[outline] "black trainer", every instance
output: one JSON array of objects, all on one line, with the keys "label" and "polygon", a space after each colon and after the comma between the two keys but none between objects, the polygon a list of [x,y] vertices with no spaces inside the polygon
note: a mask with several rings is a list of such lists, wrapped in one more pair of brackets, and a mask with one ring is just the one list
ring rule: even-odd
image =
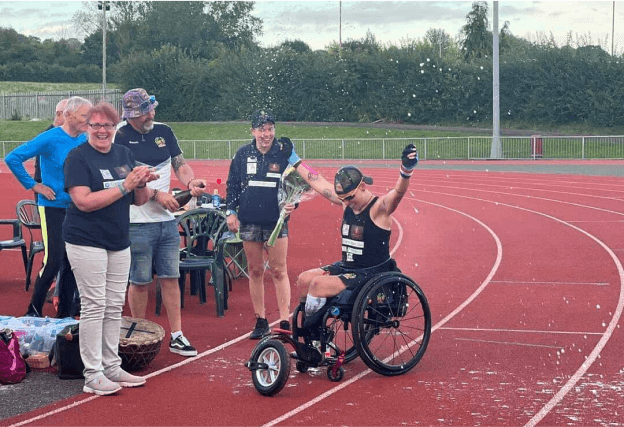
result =
[{"label": "black trainer", "polygon": [[281,320],[283,321],[280,321],[279,328],[283,330],[290,331],[290,325],[289,321],[285,320]]},{"label": "black trainer", "polygon": [[172,339],[170,342],[169,348],[171,352],[179,354],[183,356],[192,357],[197,355],[198,353],[197,351],[183,335],[181,335],[174,340]]},{"label": "black trainer", "polygon": [[256,320],[256,325],[254,329],[251,333],[249,337],[251,339],[259,339],[266,335],[270,333],[270,330],[269,325],[267,319],[258,317]]}]

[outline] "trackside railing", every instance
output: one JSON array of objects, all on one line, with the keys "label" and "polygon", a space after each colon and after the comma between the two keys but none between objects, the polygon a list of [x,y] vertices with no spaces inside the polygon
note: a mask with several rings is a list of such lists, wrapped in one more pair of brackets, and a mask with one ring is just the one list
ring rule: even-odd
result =
[{"label": "trackside railing", "polygon": [[[464,160],[491,159],[493,137],[436,137],[434,138],[364,138],[334,139],[292,139],[298,154],[305,159],[383,160],[400,158],[403,148],[410,143],[416,145],[421,160]],[[500,145],[501,150],[494,150],[502,155],[496,159],[624,159],[624,136],[527,136],[523,137],[500,137],[496,143]],[[231,159],[239,148],[250,141],[246,140],[179,140],[186,159]],[[12,150],[24,142],[18,141],[0,141],[2,145],[2,159]]]}]

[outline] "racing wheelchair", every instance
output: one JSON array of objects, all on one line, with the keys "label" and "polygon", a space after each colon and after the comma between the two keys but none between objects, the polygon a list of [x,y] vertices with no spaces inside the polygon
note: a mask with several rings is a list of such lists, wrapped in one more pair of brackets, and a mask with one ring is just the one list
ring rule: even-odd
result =
[{"label": "racing wheelchair", "polygon": [[[410,278],[400,272],[394,263],[394,270],[376,274],[359,288],[345,290],[335,297],[329,298],[324,306],[312,316],[306,318],[303,305],[299,305],[294,311],[292,332],[275,329],[258,343],[245,365],[251,372],[254,386],[259,393],[266,396],[273,396],[281,391],[289,378],[291,367],[290,358],[295,359],[297,371],[304,373],[310,368],[327,367],[327,376],[330,381],[339,382],[344,376],[344,365],[359,356],[370,369],[384,376],[397,376],[409,371],[423,358],[431,335],[431,315],[427,299],[418,285]],[[286,344],[293,348],[295,352],[289,353]]]}]

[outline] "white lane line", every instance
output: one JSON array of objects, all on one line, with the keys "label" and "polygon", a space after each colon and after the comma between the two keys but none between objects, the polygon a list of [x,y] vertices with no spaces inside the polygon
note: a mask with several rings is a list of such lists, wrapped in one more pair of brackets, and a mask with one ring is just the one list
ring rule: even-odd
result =
[{"label": "white lane line", "polygon": [[495,344],[512,345],[518,346],[535,347],[550,348],[557,349],[561,349],[561,346],[556,346],[536,344],[523,343],[515,342],[497,341],[489,340],[474,339],[464,338],[455,338],[455,340],[460,341],[467,341],[485,343]]},{"label": "white lane line", "polygon": [[[219,351],[239,342],[248,339],[249,334],[245,334],[233,340],[227,342],[212,349],[203,352],[194,357],[188,358],[182,361],[144,376],[147,379],[160,375],[178,368]],[[17,427],[31,423],[73,408],[91,401],[102,396],[95,396],[91,396],[73,403],[25,420],[7,427]],[[391,251],[391,256],[400,247],[403,237],[403,229],[400,223],[394,218],[392,218],[398,229],[398,237],[396,242]],[[278,320],[270,324],[270,326],[274,326],[280,321]]]},{"label": "white lane line", "polygon": [[[498,237],[493,230],[481,221],[463,212],[441,205],[431,202],[413,199],[419,202],[435,206],[446,209],[464,216],[476,222],[488,231],[495,241],[497,249],[497,255],[496,260],[491,270],[486,278],[475,292],[471,295],[460,305],[452,312],[434,326],[432,328],[431,333],[435,332],[459,313],[481,293],[491,281],[498,269],[502,260],[502,245]],[[261,427],[270,427],[282,422],[289,418],[298,414],[341,390],[372,372],[370,369],[366,369],[352,378],[332,388],[306,403],[295,408],[279,417],[272,420]]]},{"label": "white lane line", "polygon": [[[235,339],[203,352],[194,357],[188,358],[180,362],[151,373],[143,377],[148,379],[162,374],[178,368],[219,351],[248,338],[249,334],[248,333]],[[17,427],[32,423],[67,410],[72,409],[85,403],[90,402],[102,396],[95,395],[86,398],[56,409],[8,426],[9,427]],[[270,326],[276,325],[280,321],[275,321]]]},{"label": "white lane line", "polygon": [[577,285],[600,286],[608,286],[609,284],[605,282],[563,282],[541,281],[519,281],[497,280],[493,280],[492,283],[510,284],[529,285]]},{"label": "white lane line", "polygon": [[[593,364],[599,356],[601,351],[606,345],[615,330],[624,310],[624,269],[621,263],[613,251],[603,242],[586,231],[568,222],[562,220],[551,215],[514,205],[510,205],[505,203],[468,196],[449,193],[443,193],[437,192],[436,195],[444,195],[480,201],[536,214],[560,223],[573,229],[588,237],[602,247],[609,255],[612,259],[617,269],[620,279],[620,292],[617,304],[612,318],[604,333],[594,348],[579,368],[570,378],[566,383],[541,409],[534,417],[529,420],[525,427],[533,427],[545,417],[565,396],[575,385]],[[579,205],[574,203],[562,202],[566,204],[604,211],[604,210],[589,206]],[[623,216],[624,214],[619,212],[613,212]],[[429,192],[424,189],[423,192]]]},{"label": "white lane line", "polygon": [[541,330],[526,330],[508,329],[486,328],[469,328],[449,327],[445,327],[440,330],[458,331],[481,332],[493,332],[516,333],[555,334],[583,335],[603,335],[603,332],[572,331],[563,331]]}]

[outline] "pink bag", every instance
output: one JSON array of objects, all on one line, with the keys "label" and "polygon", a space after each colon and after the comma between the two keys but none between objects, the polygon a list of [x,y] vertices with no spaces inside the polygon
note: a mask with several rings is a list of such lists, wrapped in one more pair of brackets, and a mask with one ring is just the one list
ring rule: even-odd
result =
[{"label": "pink bag", "polygon": [[0,330],[0,384],[15,384],[20,382],[26,377],[26,363],[19,350],[19,342],[17,336],[9,329]]}]

